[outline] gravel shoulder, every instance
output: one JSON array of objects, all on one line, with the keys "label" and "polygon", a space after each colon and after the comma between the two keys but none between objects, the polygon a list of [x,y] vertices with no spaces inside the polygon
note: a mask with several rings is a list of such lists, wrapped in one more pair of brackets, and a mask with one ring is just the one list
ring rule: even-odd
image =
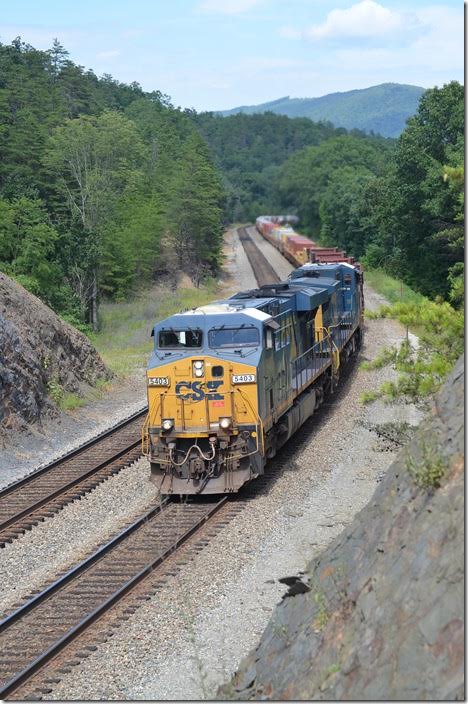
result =
[{"label": "gravel shoulder", "polygon": [[[385,405],[379,401],[366,408],[359,403],[359,395],[394,377],[392,370],[362,371],[356,364],[333,400],[319,411],[271,463],[284,470],[261,496],[247,505],[188,565],[184,572],[174,577],[120,627],[113,637],[63,678],[48,696],[55,700],[118,699],[187,700],[214,698],[218,686],[233,674],[242,658],[257,642],[285,588],[276,579],[298,572],[344,528],[367,502],[399,447],[382,439],[375,431],[377,425],[396,420],[417,424],[421,414],[413,405]],[[8,575],[1,588],[0,607],[7,610],[19,598],[71,566],[157,500],[146,460],[140,460],[40,525],[2,551],[3,573]],[[137,403],[135,385],[131,383],[78,415],[83,427],[107,421],[113,412],[115,419],[131,414],[130,406]],[[373,359],[381,347],[402,340],[406,331],[396,322],[384,319],[368,321],[361,358]],[[227,267],[235,289],[252,287],[253,273],[234,230],[226,238]],[[378,297],[367,289],[366,303],[370,309],[379,305]],[[60,443],[51,425],[49,441],[58,450]]]},{"label": "gravel shoulder", "polygon": [[73,411],[65,412],[44,422],[41,427],[30,426],[28,432],[17,432],[0,450],[0,489],[32,472],[39,467],[47,464],[111,427],[144,407],[146,403],[146,393],[144,372],[142,371],[126,379],[113,381],[107,391],[103,392],[101,398]]},{"label": "gravel shoulder", "polygon": [[247,231],[256,245],[265,256],[281,278],[282,280],[286,280],[289,274],[294,268],[290,262],[282,256],[279,251],[258,232],[254,226],[247,227]]},{"label": "gravel shoulder", "polygon": [[242,290],[254,289],[257,285],[255,276],[242,244],[237,234],[237,228],[229,229],[225,234],[223,253],[225,259],[223,269],[226,275],[226,279],[224,283],[226,287],[226,295]]}]

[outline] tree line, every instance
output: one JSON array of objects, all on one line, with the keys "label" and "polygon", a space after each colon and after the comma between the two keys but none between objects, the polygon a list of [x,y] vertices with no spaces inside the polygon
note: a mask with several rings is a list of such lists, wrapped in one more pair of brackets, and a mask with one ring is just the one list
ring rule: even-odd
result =
[{"label": "tree line", "polygon": [[260,214],[286,212],[299,214],[301,231],[322,243],[342,247],[371,267],[381,267],[431,298],[441,296],[458,305],[463,296],[464,126],[463,87],[456,82],[424,92],[417,111],[398,140],[333,127],[331,123],[271,114],[238,114],[226,117],[176,108],[160,91],[144,92],[136,82],[126,86],[107,75],[100,77],[73,62],[57,40],[49,51],[39,51],[17,39],[9,45],[0,44],[0,269],[13,276],[74,324],[98,324],[98,303],[104,297],[124,301],[137,287],[150,285],[164,270],[183,268],[197,285],[207,276],[217,273],[220,263],[223,226],[228,222],[253,220]]},{"label": "tree line", "polygon": [[99,300],[104,296],[124,300],[137,285],[148,284],[171,264],[188,272],[196,283],[219,267],[223,227],[224,189],[206,144],[187,113],[172,106],[168,97],[158,92],[145,93],[137,83],[125,85],[106,75],[101,78],[73,63],[57,40],[49,51],[38,51],[18,38],[9,45],[0,45],[0,268],[9,274],[75,324],[88,323],[97,328]]},{"label": "tree line", "polygon": [[338,245],[357,257],[368,267],[382,268],[392,275],[403,280],[414,289],[432,298],[441,297],[457,305],[463,300],[464,166],[464,89],[458,82],[452,82],[440,88],[430,89],[421,97],[416,115],[408,120],[406,128],[397,140],[357,139],[350,135],[330,139],[317,146],[307,147],[291,156],[281,167],[276,184],[276,197],[280,208],[294,210],[301,217],[302,225],[311,236],[328,245]]},{"label": "tree line", "polygon": [[458,82],[452,82],[447,85],[426,91],[421,98],[417,112],[398,139],[388,139],[354,130],[336,129],[329,123],[297,118],[293,119],[271,113],[222,117],[208,112],[192,117],[207,141],[222,172],[227,193],[227,213],[231,221],[251,220],[261,213],[291,212],[300,216],[300,230],[326,245],[337,245],[363,261],[366,266],[382,268],[429,297],[442,296],[457,304],[463,299],[464,125],[464,89]]}]

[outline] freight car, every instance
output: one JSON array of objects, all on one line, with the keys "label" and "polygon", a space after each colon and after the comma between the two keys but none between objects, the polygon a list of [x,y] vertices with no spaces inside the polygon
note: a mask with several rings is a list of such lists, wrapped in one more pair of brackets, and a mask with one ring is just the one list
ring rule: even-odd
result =
[{"label": "freight car", "polygon": [[357,351],[361,341],[363,305],[361,272],[348,263],[309,264],[292,272],[289,281],[235,294],[231,298],[175,315],[154,325],[154,349],[147,369],[148,415],[143,430],[143,452],[150,458],[152,479],[164,494],[188,495],[236,492],[247,482],[265,472],[266,463],[320,405],[326,395],[334,390],[344,362]]},{"label": "freight car", "polygon": [[311,240],[295,232],[290,224],[297,224],[298,218],[294,216],[281,216],[261,216],[256,219],[256,228],[260,234],[272,244],[293,264],[298,267],[308,262],[327,263],[336,263],[341,262],[351,264],[361,270],[360,264],[356,263],[353,257],[348,257],[345,252],[335,247],[322,247]]}]

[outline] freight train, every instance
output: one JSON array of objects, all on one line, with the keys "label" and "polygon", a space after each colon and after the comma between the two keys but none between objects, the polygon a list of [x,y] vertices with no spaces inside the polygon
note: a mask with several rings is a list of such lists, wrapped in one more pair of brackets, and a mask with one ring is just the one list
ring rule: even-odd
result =
[{"label": "freight train", "polygon": [[294,216],[283,216],[261,216],[256,219],[256,230],[274,246],[295,266],[301,266],[307,262],[320,263],[334,263],[341,262],[351,264],[361,270],[360,264],[355,262],[354,258],[347,256],[345,252],[335,247],[324,247],[317,245],[314,241],[296,233],[292,226],[298,222],[298,218]]},{"label": "freight train", "polygon": [[288,281],[238,293],[230,298],[174,315],[156,324],[153,329],[154,347],[147,370],[148,414],[143,430],[143,452],[151,461],[151,477],[163,495],[218,494],[238,491],[244,484],[265,473],[266,463],[313,413],[336,386],[342,365],[357,352],[361,342],[363,319],[362,272],[349,262],[333,263],[307,263],[292,272]]}]

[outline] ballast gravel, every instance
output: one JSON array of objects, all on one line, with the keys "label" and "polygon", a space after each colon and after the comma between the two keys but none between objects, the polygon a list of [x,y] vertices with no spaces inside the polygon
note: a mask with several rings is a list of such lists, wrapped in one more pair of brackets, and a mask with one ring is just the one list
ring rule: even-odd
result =
[{"label": "ballast gravel", "polygon": [[224,240],[223,254],[225,259],[223,269],[227,277],[226,285],[229,289],[229,293],[234,293],[241,290],[248,290],[256,287],[257,284],[255,276],[242,244],[238,236],[237,229],[234,228],[227,231]]},{"label": "ballast gravel", "polygon": [[[111,699],[190,700],[215,698],[217,687],[231,676],[243,656],[255,646],[276,604],[285,592],[285,587],[277,581],[280,577],[295,575],[345,527],[369,499],[398,448],[387,444],[373,429],[378,424],[396,420],[416,424],[422,415],[414,406],[401,404],[386,406],[377,401],[368,408],[359,402],[361,392],[374,390],[383,381],[393,378],[392,370],[362,371],[356,365],[335,398],[305,425],[272,462],[271,467],[281,465],[283,471],[269,486],[267,491],[253,500],[189,563],[184,572],[174,577],[124,623],[106,643],[63,678],[48,696],[52,699]],[[385,320],[369,320],[361,358],[373,358],[382,346],[400,341],[406,333],[396,322]],[[367,301],[373,306],[373,294],[367,291]]]},{"label": "ballast gravel", "polygon": [[256,227],[252,226],[247,228],[247,231],[256,245],[268,260],[279,276],[283,281],[287,279],[289,274],[294,268],[292,264],[269,242],[257,231]]},{"label": "ballast gravel", "polygon": [[140,374],[124,381],[116,380],[112,381],[112,388],[99,399],[86,406],[47,420],[40,430],[31,425],[28,432],[17,433],[16,437],[0,448],[0,489],[27,475],[40,467],[50,463],[145,407],[146,403],[146,392],[144,370]]},{"label": "ballast gravel", "polygon": [[116,475],[106,480],[80,499],[69,504],[60,511],[0,550],[1,577],[0,594],[0,613],[10,611],[16,602],[26,597],[33,591],[42,587],[60,572],[64,572],[93,552],[97,546],[107,541],[126,525],[152,507],[159,498],[155,488],[149,481],[149,462],[142,458]]}]

